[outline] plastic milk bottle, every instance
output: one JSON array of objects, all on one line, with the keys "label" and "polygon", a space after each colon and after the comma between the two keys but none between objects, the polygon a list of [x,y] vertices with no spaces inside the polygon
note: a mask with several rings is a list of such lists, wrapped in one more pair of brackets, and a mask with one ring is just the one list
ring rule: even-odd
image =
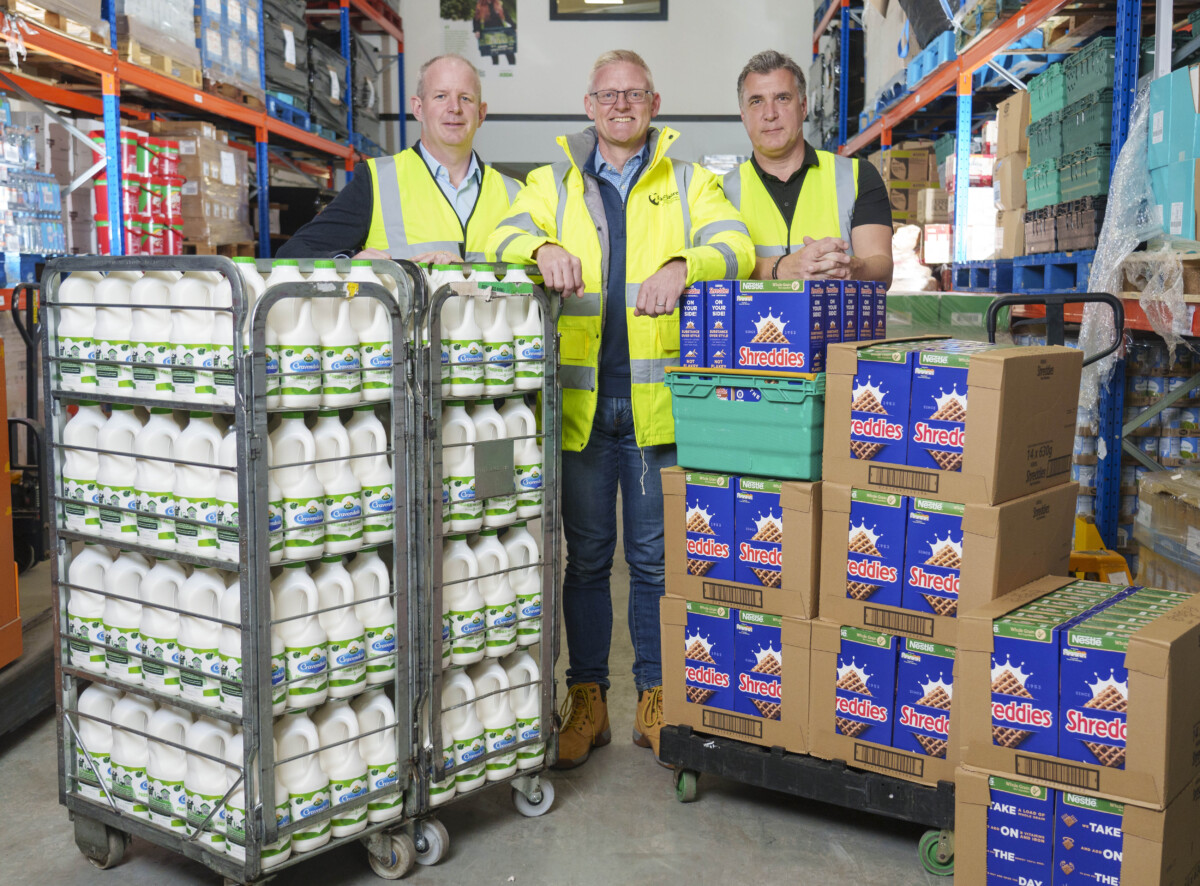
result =
[{"label": "plastic milk bottle", "polygon": [[475,708],[475,692],[473,683],[465,671],[454,671],[444,680],[442,695],[442,707],[446,714],[454,740],[455,766],[455,786],[457,792],[463,793],[481,788],[486,780],[483,762],[474,762],[485,754],[484,728],[477,715]]},{"label": "plastic milk bottle", "polygon": [[477,714],[485,730],[485,752],[489,754],[506,751],[486,761],[485,766],[486,781],[496,781],[506,779],[516,773],[516,752],[510,750],[516,743],[516,723],[508,698],[509,683],[507,673],[496,660],[488,660],[472,667],[469,672],[475,686]]},{"label": "plastic milk bottle", "polygon": [[82,744],[74,742],[74,788],[80,795],[100,803],[108,803],[104,791],[113,788],[111,766],[112,728],[109,724],[113,719],[112,713],[114,705],[122,696],[120,690],[98,683],[93,683],[79,695],[77,706],[81,715],[77,720],[79,734]]},{"label": "plastic milk bottle", "polygon": [[152,737],[148,742],[148,755],[147,770],[149,819],[162,827],[181,830],[185,827],[187,810],[186,795],[184,784],[187,766],[186,735],[193,722],[192,714],[182,709],[171,706],[164,706],[157,709],[151,718],[147,730]]},{"label": "plastic milk bottle", "polygon": [[328,670],[327,637],[316,615],[319,605],[317,588],[302,562],[286,562],[282,571],[272,584],[277,629],[285,647],[287,678],[287,706],[292,709],[313,707],[321,704],[327,699],[329,678]]},{"label": "plastic milk bottle", "polygon": [[110,272],[103,280],[95,284],[94,295],[96,305],[93,335],[97,361],[104,361],[96,364],[97,387],[105,392],[132,394],[134,385],[132,367],[126,365],[134,360],[134,348],[132,338],[131,286],[140,276],[140,272]]},{"label": "plastic milk bottle", "polygon": [[325,541],[325,490],[313,463],[316,458],[316,444],[313,433],[306,428],[303,412],[283,412],[278,428],[270,437],[272,454],[275,465],[286,465],[273,471],[282,494],[283,510],[283,554],[286,559],[303,559],[323,554]]},{"label": "plastic milk bottle", "polygon": [[313,431],[317,457],[317,475],[324,489],[324,551],[328,554],[338,554],[356,550],[361,547],[363,539],[363,514],[361,485],[354,472],[350,438],[335,409],[322,409]]},{"label": "plastic milk bottle", "polygon": [[[444,712],[440,714],[441,722],[442,761],[444,777],[441,781],[434,781],[431,774],[428,794],[429,804],[434,807],[442,805],[452,799],[456,793],[454,769],[455,765],[454,744],[451,716]],[[421,713],[422,740],[432,762],[434,758],[429,715],[429,707],[427,703]]]},{"label": "plastic milk bottle", "polygon": [[[522,650],[511,655],[502,661],[509,679],[509,699],[516,719],[517,737],[518,743],[540,738],[540,674],[536,662],[528,652]],[[545,743],[540,742],[517,749],[517,767],[523,770],[540,766],[544,759]]]},{"label": "plastic milk bottle", "polygon": [[113,791],[118,807],[121,811],[139,818],[148,819],[149,786],[147,774],[148,754],[147,735],[150,720],[156,711],[156,706],[147,698],[129,692],[114,704],[112,715],[114,726],[112,734],[111,765],[113,776]]},{"label": "plastic milk bottle", "polygon": [[63,497],[69,500],[63,503],[64,527],[74,531],[96,533],[100,531],[98,504],[100,500],[96,485],[99,458],[98,453],[70,447],[98,448],[97,439],[99,431],[108,420],[100,406],[92,402],[84,401],[79,403],[77,413],[65,423],[62,442],[66,448],[62,469]]},{"label": "plastic milk bottle", "polygon": [[517,641],[520,646],[528,646],[540,641],[542,609],[542,582],[541,567],[536,565],[541,558],[537,540],[526,529],[524,521],[514,524],[505,534],[503,544],[509,555],[510,567],[529,567],[509,573],[512,586],[517,598]]},{"label": "plastic milk bottle", "polygon": [[324,610],[319,617],[319,621],[326,634],[329,665],[329,698],[344,698],[358,694],[366,688],[366,642],[364,628],[355,611],[355,587],[352,577],[342,564],[340,554],[324,556],[312,577],[318,591],[319,609]]},{"label": "plastic milk bottle", "polygon": [[[320,741],[316,727],[304,713],[289,713],[276,721],[274,729],[278,760],[289,760],[278,767],[280,778],[289,793],[292,821],[302,821],[329,808],[331,803],[329,780],[320,765],[318,755]],[[331,833],[331,824],[329,818],[292,834],[292,847],[295,852],[311,851],[328,843]]]},{"label": "plastic milk bottle", "polygon": [[331,802],[337,812],[330,823],[333,838],[350,836],[365,829],[367,822],[367,803],[361,803],[348,809],[340,808],[365,796],[369,792],[368,767],[359,750],[359,727],[357,715],[346,700],[330,701],[313,714],[322,748],[319,755],[321,767],[329,778]]},{"label": "plastic milk bottle", "polygon": [[67,579],[70,585],[67,602],[69,661],[74,667],[100,674],[106,672],[106,652],[102,644],[106,642],[104,623],[105,600],[102,594],[105,574],[113,563],[107,548],[88,542],[72,559],[67,571]]},{"label": "plastic milk bottle", "polygon": [[218,464],[223,435],[210,412],[192,412],[188,424],[175,440],[174,455],[177,463],[174,489],[175,515],[178,519],[175,526],[176,544],[179,550],[213,557],[218,551],[217,531],[218,513],[217,498]]},{"label": "plastic milk bottle", "polygon": [[[337,309],[336,300],[328,297],[319,297],[308,299],[312,304],[312,320],[318,330],[324,330],[329,328],[334,324]],[[333,260],[316,260],[313,264],[314,269],[307,279],[309,283],[327,282],[332,283],[340,283],[342,279]]]},{"label": "plastic milk bottle", "polygon": [[135,438],[144,426],[131,405],[113,404],[111,416],[97,434],[97,448],[105,451],[99,455],[96,479],[97,493],[100,499],[99,516],[101,532],[117,541],[137,542],[136,504],[136,465],[133,455]]},{"label": "plastic milk bottle", "polygon": [[499,540],[497,530],[484,528],[472,548],[478,562],[480,591],[485,603],[485,650],[488,657],[496,658],[517,650],[517,638],[516,596],[510,584],[508,573],[504,571],[510,568],[507,550]]},{"label": "plastic milk bottle", "polygon": [[[471,418],[475,426],[477,442],[481,442],[506,439],[507,433],[506,423],[491,401],[477,401],[472,408]],[[483,502],[482,526],[495,527],[511,524],[517,517],[517,496],[515,492],[490,498]]]},{"label": "plastic milk bottle", "polygon": [[279,332],[281,387],[281,405],[288,408],[315,408],[321,404],[322,384],[321,337],[312,315],[314,299],[299,299],[295,324],[290,328]]},{"label": "plastic milk bottle", "polygon": [[363,540],[366,544],[381,544],[389,542],[394,538],[395,514],[394,483],[395,475],[387,454],[387,433],[370,405],[363,405],[355,408],[353,416],[345,427],[349,437],[353,471],[362,488]]},{"label": "plastic milk bottle", "polygon": [[391,596],[393,589],[387,566],[378,554],[378,548],[369,547],[361,549],[350,565],[348,571],[354,586],[355,615],[363,626],[366,646],[366,682],[368,686],[391,682],[395,675],[396,661],[396,613],[394,600]]},{"label": "plastic milk bottle", "polygon": [[357,716],[360,737],[358,742],[360,752],[367,765],[368,791],[373,792],[384,790],[389,792],[370,801],[367,807],[367,817],[370,822],[386,821],[397,817],[403,813],[403,795],[399,787],[399,766],[397,761],[395,732],[394,728],[396,721],[393,704],[383,690],[366,692],[353,700],[352,707]]},{"label": "plastic milk bottle", "polygon": [[464,665],[476,662],[485,656],[485,605],[477,585],[478,565],[476,558],[467,543],[465,535],[454,535],[447,540],[443,557],[443,598],[447,603],[450,619],[451,662],[455,665]]},{"label": "plastic milk bottle", "polygon": [[171,695],[180,693],[180,656],[178,646],[179,614],[173,610],[179,608],[179,591],[188,576],[185,567],[176,560],[158,559],[143,579],[141,585],[142,610],[140,628],[141,640],[145,658],[143,662],[143,682],[145,686],[158,692]]},{"label": "plastic milk bottle", "polygon": [[484,393],[484,346],[482,332],[475,318],[476,298],[465,297],[461,299],[463,306],[461,316],[453,326],[447,326],[443,334],[448,336],[450,373],[449,378],[450,395],[454,397],[480,396]]},{"label": "plastic milk bottle", "polygon": [[[285,297],[276,302],[270,309],[267,322],[275,331],[277,336],[281,336],[295,325],[300,299],[289,297]],[[277,259],[272,262],[272,271],[264,282],[264,291],[280,284],[305,282],[305,278],[299,269],[299,262],[295,259]]]},{"label": "plastic milk bottle", "polygon": [[212,402],[216,394],[212,370],[214,357],[214,312],[208,309],[213,306],[214,289],[221,279],[215,272],[188,272],[172,285],[172,340],[175,349],[171,379],[176,398],[194,403]]},{"label": "plastic milk bottle", "polygon": [[182,611],[179,617],[178,643],[181,669],[180,681],[183,697],[193,703],[216,707],[220,704],[220,691],[221,659],[219,650],[221,633],[220,618],[221,601],[226,589],[223,573],[213,568],[196,568],[179,590],[179,607]]},{"label": "plastic milk bottle", "polygon": [[219,613],[222,621],[231,623],[220,625],[218,648],[221,677],[219,699],[220,708],[241,717],[242,711],[242,655],[240,626],[241,622],[241,603],[240,580],[234,572],[232,583],[221,593]]},{"label": "plastic milk bottle", "polygon": [[[351,302],[347,299],[337,299],[333,324],[321,328],[322,364],[323,375],[321,405],[342,407],[355,405],[362,400],[362,366],[359,337],[351,322]],[[322,298],[321,303],[331,300]]]},{"label": "plastic milk bottle", "polygon": [[218,557],[233,563],[239,562],[241,554],[238,483],[238,439],[236,427],[231,427],[223,438],[218,453],[218,463],[223,467],[218,472],[216,491],[217,523],[216,528]]},{"label": "plastic milk bottle", "polygon": [[187,804],[187,822],[189,834],[200,829],[199,843],[219,852],[224,852],[224,809],[220,804],[228,788],[225,762],[226,744],[233,734],[233,729],[229,724],[200,717],[188,729],[185,742],[189,749],[184,785]]},{"label": "plastic milk bottle", "polygon": [[172,550],[176,544],[174,516],[175,512],[174,486],[175,482],[175,466],[172,461],[175,443],[182,431],[170,408],[153,407],[148,421],[134,439],[135,469],[135,491],[137,507],[140,512],[137,516],[137,539],[140,544]]},{"label": "plastic milk bottle", "polygon": [[[392,337],[391,316],[381,303],[372,298],[359,296],[350,301],[351,322],[359,339],[360,356],[362,368],[362,399],[369,401],[390,399],[392,383]],[[372,270],[370,261],[358,260],[351,262],[351,271],[346,280],[384,285]]]},{"label": "plastic milk bottle", "polygon": [[122,552],[105,571],[103,588],[105,592],[103,624],[105,639],[110,648],[106,650],[106,670],[109,677],[129,683],[140,684],[142,680],[142,645],[140,632],[141,614],[140,585],[150,566],[142,555],[130,552]]},{"label": "plastic milk bottle", "polygon": [[476,440],[476,429],[474,423],[468,415],[463,401],[451,400],[445,402],[442,415],[443,471],[443,517],[448,519],[448,530],[455,532],[468,532],[478,530],[482,525],[482,503],[475,497],[475,479],[474,444]]},{"label": "plastic milk bottle", "polygon": [[63,390],[79,392],[95,391],[97,384],[95,360],[96,352],[93,335],[95,324],[95,286],[104,279],[99,273],[75,271],[62,280],[59,290],[59,301],[76,304],[61,309],[56,334],[57,345],[56,356],[64,360],[57,364],[57,380]]},{"label": "plastic milk bottle", "polygon": [[[482,331],[485,358],[484,369],[485,394],[490,395],[504,395],[514,391],[514,336],[507,319],[507,298],[497,294],[490,300],[476,298],[476,311]],[[501,290],[504,284],[497,284],[496,289]]]},{"label": "plastic milk bottle", "polygon": [[141,306],[132,309],[131,337],[135,362],[155,366],[134,366],[132,370],[133,388],[138,397],[169,399],[173,391],[170,366],[174,358],[172,339],[173,322],[170,308],[172,287],[183,275],[177,271],[147,271],[131,286],[130,299],[133,304]]},{"label": "plastic milk bottle", "polygon": [[544,376],[544,329],[540,306],[533,296],[531,287],[519,285],[514,288],[517,294],[509,298],[509,322],[514,338],[515,376],[515,389],[519,391],[541,390]]},{"label": "plastic milk bottle", "polygon": [[535,437],[537,433],[536,419],[521,397],[509,397],[498,413],[503,417],[509,438],[513,438],[514,458],[514,481],[517,492],[516,513],[520,519],[527,520],[541,515],[543,503],[542,491],[544,464],[542,449]]}]

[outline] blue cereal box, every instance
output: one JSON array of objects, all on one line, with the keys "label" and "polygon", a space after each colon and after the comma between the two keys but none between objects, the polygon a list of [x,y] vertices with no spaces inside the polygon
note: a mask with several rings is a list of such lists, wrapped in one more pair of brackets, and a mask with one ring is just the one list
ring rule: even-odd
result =
[{"label": "blue cereal box", "polygon": [[852,458],[890,464],[906,464],[908,440],[909,409],[914,353],[918,346],[914,343],[898,343],[891,345],[870,346],[859,351],[851,396],[850,453]]},{"label": "blue cereal box", "polygon": [[846,573],[847,577],[846,597],[881,605],[901,606],[908,497],[870,490],[851,489]]},{"label": "blue cereal box", "polygon": [[735,628],[736,634],[738,713],[770,720],[781,720],[783,699],[781,690],[782,668],[782,617],[775,615],[739,609]]},{"label": "blue cereal box", "polygon": [[824,313],[826,306],[825,281],[737,281],[734,311],[734,368],[798,372],[824,372]]},{"label": "blue cereal box", "polygon": [[1124,665],[1129,640],[1137,626],[1109,626],[1104,619],[1105,611],[1061,632],[1060,699],[1058,757],[1116,769],[1124,769],[1126,753],[1128,695],[1128,672]]},{"label": "blue cereal box", "polygon": [[842,341],[842,281],[826,280],[824,287],[824,324],[823,341],[825,345]]},{"label": "blue cereal box", "polygon": [[839,340],[845,342],[859,340],[859,321],[860,281],[846,280],[839,284],[840,298],[839,302],[841,334]]},{"label": "blue cereal box", "polygon": [[994,621],[991,679],[992,744],[1002,747],[1051,756],[1058,756],[1059,674],[1059,632],[1062,625],[1059,617],[1026,618],[1016,615]]},{"label": "blue cereal box", "polygon": [[835,727],[838,734],[886,746],[892,744],[899,637],[846,626],[842,626],[840,649],[837,660],[835,700]]},{"label": "blue cereal box", "polygon": [[965,508],[963,504],[915,497],[910,500],[907,524],[902,606],[906,609],[956,618],[958,605],[964,541],[962,523]]},{"label": "blue cereal box", "polygon": [[874,313],[874,284],[869,281],[857,281],[859,297],[857,310],[858,322],[858,333],[857,340],[862,341],[873,340],[875,336]]},{"label": "blue cereal box", "polygon": [[1042,786],[991,775],[989,779],[990,799],[987,815],[987,884],[1036,884],[1050,886],[1052,873],[1055,803],[1054,790]]},{"label": "blue cereal box", "polygon": [[732,711],[737,710],[736,669],[736,636],[734,628],[736,611],[722,605],[695,601],[686,601],[687,616],[685,636],[685,681],[687,702]]},{"label": "blue cereal box", "polygon": [[1058,790],[1054,831],[1054,886],[1120,886],[1123,843],[1124,804],[1096,797]]},{"label": "blue cereal box", "polygon": [[728,475],[696,472],[687,472],[685,476],[686,490],[686,545],[688,574],[716,579],[734,580],[735,568],[733,553],[735,533],[735,478]]},{"label": "blue cereal box", "polygon": [[[881,282],[876,281],[868,283],[873,288],[873,339],[887,339],[887,318],[886,297],[887,287]],[[863,286],[869,285],[864,280]]]},{"label": "blue cereal box", "polygon": [[736,367],[733,360],[734,293],[733,284],[729,281],[710,281],[704,284],[705,290],[706,339],[707,367],[725,369]]},{"label": "blue cereal box", "polygon": [[918,353],[912,372],[910,420],[909,464],[925,468],[961,471],[968,402],[967,377],[971,353],[940,349],[936,347]]},{"label": "blue cereal box", "polygon": [[955,648],[910,638],[901,638],[898,665],[896,707],[897,712],[892,745],[899,749],[944,759],[949,746]]},{"label": "blue cereal box", "polygon": [[697,368],[707,367],[707,330],[704,283],[697,283],[685,289],[682,295],[682,304],[680,322],[680,365],[684,367]]},{"label": "blue cereal box", "polygon": [[782,583],[782,561],[783,519],[780,501],[782,481],[741,476],[738,480],[735,508],[736,531],[735,536],[736,550],[735,581],[778,589]]}]

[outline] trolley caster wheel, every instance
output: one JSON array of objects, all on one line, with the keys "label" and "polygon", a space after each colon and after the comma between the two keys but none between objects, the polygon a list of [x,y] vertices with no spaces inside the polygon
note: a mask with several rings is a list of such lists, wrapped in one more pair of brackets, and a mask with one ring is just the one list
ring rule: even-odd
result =
[{"label": "trolley caster wheel", "polygon": [[696,771],[680,769],[675,772],[674,778],[676,799],[682,803],[688,803],[696,801],[699,775]]},{"label": "trolley caster wheel", "polygon": [[384,836],[385,851],[389,857],[380,857],[368,850],[368,861],[373,872],[382,879],[395,880],[404,877],[412,868],[418,856],[412,839],[406,832]]},{"label": "trolley caster wheel", "polygon": [[540,817],[549,811],[554,801],[554,790],[552,781],[542,779],[538,785],[532,792],[533,796],[529,798],[515,786],[512,791],[512,798],[517,811],[525,817]]},{"label": "trolley caster wheel", "polygon": [[121,862],[131,839],[129,835],[119,830],[94,822],[95,836],[101,839],[94,839],[92,834],[81,835],[77,824],[76,840],[81,852],[93,866],[101,870],[106,870],[116,866]]},{"label": "trolley caster wheel", "polygon": [[953,830],[929,830],[924,833],[920,839],[918,846],[918,851],[923,867],[932,874],[939,876],[952,876],[954,872],[954,858],[955,850]]},{"label": "trolley caster wheel", "polygon": [[437,864],[444,858],[450,843],[450,838],[446,827],[438,819],[429,819],[416,824],[413,842],[416,848],[416,863],[426,866]]}]

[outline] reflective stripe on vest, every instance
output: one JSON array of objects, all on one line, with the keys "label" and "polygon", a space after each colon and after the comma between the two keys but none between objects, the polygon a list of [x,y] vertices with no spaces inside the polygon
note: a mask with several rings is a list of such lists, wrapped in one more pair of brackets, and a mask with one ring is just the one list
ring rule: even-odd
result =
[{"label": "reflective stripe on vest", "polygon": [[827,237],[840,237],[851,244],[851,226],[857,191],[857,160],[817,150],[818,164],[809,168],[789,227],[750,160],[724,175],[722,183],[727,199],[737,208],[748,227],[758,257],[776,257],[798,249],[806,236],[816,239]]}]

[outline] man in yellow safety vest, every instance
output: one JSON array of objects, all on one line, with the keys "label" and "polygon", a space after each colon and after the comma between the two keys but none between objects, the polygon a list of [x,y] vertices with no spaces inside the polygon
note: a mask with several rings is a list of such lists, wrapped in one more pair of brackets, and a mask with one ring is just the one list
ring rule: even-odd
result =
[{"label": "man in yellow safety vest", "polygon": [[486,240],[519,191],[521,184],[484,164],[472,148],[475,134],[487,113],[487,104],[481,101],[481,83],[476,69],[460,55],[443,55],[426,62],[420,70],[416,95],[411,99],[414,116],[422,125],[422,136],[415,146],[395,155],[366,161],[367,174],[357,174],[330,205],[286,242],[278,253],[279,257],[323,257],[354,252],[356,258],[396,258],[421,262],[484,261]]},{"label": "man in yellow safety vest", "polygon": [[803,70],[788,56],[768,49],[752,57],[738,77],[738,98],[741,117],[754,149],[751,159],[723,176],[724,192],[745,220],[756,248],[754,279],[799,279],[824,278],[881,281],[890,285],[893,270],[891,207],[880,173],[871,164],[814,149],[803,137],[802,128],[808,111]]},{"label": "man in yellow safety vest", "polygon": [[584,763],[592,749],[611,741],[606,700],[612,620],[610,577],[617,536],[616,499],[621,489],[625,555],[630,571],[629,624],[635,659],[633,673],[640,694],[633,741],[657,754],[662,715],[659,600],[665,590],[661,469],[676,464],[670,393],[664,384],[664,368],[679,364],[679,298],[687,285],[703,280],[745,278],[753,268],[753,248],[745,226],[724,196],[715,176],[695,164],[671,160],[666,154],[677,132],[649,127],[661,104],[648,67],[638,54],[620,49],[600,55],[593,67],[583,107],[596,126],[558,139],[567,159],[531,171],[527,184],[487,244],[489,251],[502,261],[538,263],[548,289],[564,294],[559,324],[563,402],[562,511],[568,549],[563,604],[570,664],[558,766],[565,769]]}]

